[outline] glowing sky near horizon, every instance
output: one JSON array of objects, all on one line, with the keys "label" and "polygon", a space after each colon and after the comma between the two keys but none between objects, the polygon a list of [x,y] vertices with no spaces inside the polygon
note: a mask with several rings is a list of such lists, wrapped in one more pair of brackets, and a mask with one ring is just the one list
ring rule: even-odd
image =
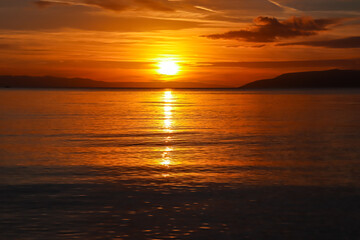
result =
[{"label": "glowing sky near horizon", "polygon": [[[336,68],[349,69],[360,69],[360,2],[356,0],[255,0],[251,1],[239,0],[171,0],[104,0],[100,1],[84,0],[2,0],[0,4],[0,74],[50,75],[93,78],[97,80],[145,82],[161,80],[161,75],[172,76],[170,81],[210,83],[235,86],[257,79],[272,77],[285,72]],[[166,59],[176,59],[180,64],[172,64]],[[167,66],[159,70],[159,63]]]}]

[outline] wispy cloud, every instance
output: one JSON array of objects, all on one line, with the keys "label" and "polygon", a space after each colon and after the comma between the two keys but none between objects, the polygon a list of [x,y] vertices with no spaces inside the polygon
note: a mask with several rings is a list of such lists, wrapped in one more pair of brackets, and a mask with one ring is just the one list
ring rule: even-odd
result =
[{"label": "wispy cloud", "polygon": [[195,8],[209,12],[214,13],[218,13],[220,12],[209,8],[208,8],[201,6],[194,6]]},{"label": "wispy cloud", "polygon": [[281,4],[277,2],[272,0],[268,0],[269,2],[283,9],[284,11],[289,12],[295,13],[300,12],[300,11],[294,8],[289,7]]},{"label": "wispy cloud", "polygon": [[172,6],[173,2],[166,0],[81,0],[77,1],[71,0],[38,0],[33,2],[40,7],[48,7],[52,5],[62,4],[73,5],[81,5],[85,6],[98,7],[109,10],[116,11],[122,11],[130,9],[147,9],[157,11],[168,12],[175,11],[175,8]]}]

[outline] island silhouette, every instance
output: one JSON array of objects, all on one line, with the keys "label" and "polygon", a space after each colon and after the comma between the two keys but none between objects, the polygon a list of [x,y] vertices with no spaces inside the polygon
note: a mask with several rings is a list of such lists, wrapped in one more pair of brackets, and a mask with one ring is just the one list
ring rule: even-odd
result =
[{"label": "island silhouette", "polygon": [[319,71],[299,72],[289,73],[283,74],[279,76],[272,79],[268,79],[255,81],[244,85],[239,88],[242,89],[287,89],[322,88],[360,88],[360,70],[347,70],[331,69],[333,70]]}]

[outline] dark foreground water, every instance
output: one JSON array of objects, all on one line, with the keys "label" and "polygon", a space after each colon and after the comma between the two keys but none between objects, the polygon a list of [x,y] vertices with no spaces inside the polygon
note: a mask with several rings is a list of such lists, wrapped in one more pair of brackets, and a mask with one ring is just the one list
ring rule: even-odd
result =
[{"label": "dark foreground water", "polygon": [[90,239],[192,239],[196,240],[283,239],[360,239],[360,91],[295,91],[251,92],[218,90],[214,91],[150,91],[0,90],[0,239]]}]

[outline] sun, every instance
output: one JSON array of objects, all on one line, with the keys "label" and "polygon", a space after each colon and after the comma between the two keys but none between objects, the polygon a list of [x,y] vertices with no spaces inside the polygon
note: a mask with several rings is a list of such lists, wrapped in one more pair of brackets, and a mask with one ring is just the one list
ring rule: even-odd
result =
[{"label": "sun", "polygon": [[178,74],[180,70],[180,67],[176,61],[170,60],[163,60],[165,61],[160,61],[158,64],[158,69],[157,71],[159,74],[171,76]]}]

